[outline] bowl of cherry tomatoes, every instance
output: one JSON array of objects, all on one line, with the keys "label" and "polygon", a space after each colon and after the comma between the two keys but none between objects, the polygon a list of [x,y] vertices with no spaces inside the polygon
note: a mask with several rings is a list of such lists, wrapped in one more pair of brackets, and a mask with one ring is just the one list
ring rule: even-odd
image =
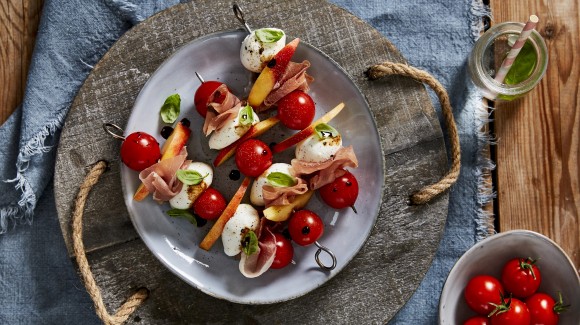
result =
[{"label": "bowl of cherry tomatoes", "polygon": [[439,304],[439,324],[458,324],[477,325],[490,324],[497,325],[508,324],[513,325],[526,324],[580,324],[580,279],[572,261],[558,245],[547,237],[536,232],[525,230],[515,230],[494,235],[478,243],[471,248],[459,259],[450,272],[443,288]]}]

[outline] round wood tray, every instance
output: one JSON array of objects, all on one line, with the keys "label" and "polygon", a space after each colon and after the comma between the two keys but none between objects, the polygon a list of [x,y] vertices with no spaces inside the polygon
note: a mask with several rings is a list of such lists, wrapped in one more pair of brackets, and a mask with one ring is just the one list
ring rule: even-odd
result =
[{"label": "round wood tray", "polygon": [[177,5],[154,16],[134,27],[116,42],[91,72],[74,101],[61,136],[57,157],[55,181],[56,202],[63,235],[72,257],[70,215],[78,187],[89,168],[100,159],[110,162],[110,170],[103,175],[90,196],[85,209],[84,240],[93,272],[109,309],[114,310],[139,287],[146,287],[151,291],[150,298],[138,309],[130,323],[148,324],[169,323],[318,323],[323,322],[353,323],[387,322],[410,297],[427,271],[442,235],[448,208],[448,195],[443,195],[424,206],[408,206],[408,196],[423,186],[436,181],[444,174],[447,166],[447,156],[440,126],[424,86],[409,79],[394,77],[378,81],[368,81],[363,74],[369,66],[385,61],[404,62],[403,58],[393,45],[370,26],[344,10],[320,0],[296,0],[266,4],[259,1],[244,1],[243,8],[252,26],[277,26],[320,49],[342,66],[366,97],[378,125],[385,162],[385,182],[380,214],[371,235],[359,253],[342,272],[309,294],[287,302],[270,305],[241,305],[213,298],[186,284],[162,265],[143,244],[133,227],[123,200],[119,171],[119,142],[106,134],[100,126],[106,121],[125,126],[135,99],[145,82],[163,61],[182,45],[203,35],[241,27],[231,12],[231,2],[206,0]]}]

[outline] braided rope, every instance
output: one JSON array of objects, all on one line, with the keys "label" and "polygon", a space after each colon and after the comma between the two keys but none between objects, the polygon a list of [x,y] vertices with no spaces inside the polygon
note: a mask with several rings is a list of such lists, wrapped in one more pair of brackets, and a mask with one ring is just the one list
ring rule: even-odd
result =
[{"label": "braided rope", "polygon": [[106,310],[100,290],[97,285],[88,262],[82,238],[82,220],[84,208],[87,198],[92,188],[97,182],[108,166],[105,161],[99,161],[89,172],[81,185],[75,201],[72,224],[73,232],[73,245],[76,258],[84,284],[95,305],[96,312],[100,319],[107,325],[116,325],[124,323],[128,318],[142,303],[148,297],[149,291],[145,288],[141,288],[124,302],[114,315],[110,315]]},{"label": "braided rope", "polygon": [[401,63],[385,62],[370,67],[367,71],[367,75],[372,81],[386,76],[399,75],[412,78],[426,84],[434,90],[438,97],[441,104],[444,121],[447,127],[450,140],[452,162],[451,167],[447,174],[440,180],[436,183],[425,187],[411,196],[411,204],[424,204],[445,191],[455,183],[460,173],[460,144],[457,129],[452,112],[452,109],[448,95],[445,89],[435,78],[425,71]]}]

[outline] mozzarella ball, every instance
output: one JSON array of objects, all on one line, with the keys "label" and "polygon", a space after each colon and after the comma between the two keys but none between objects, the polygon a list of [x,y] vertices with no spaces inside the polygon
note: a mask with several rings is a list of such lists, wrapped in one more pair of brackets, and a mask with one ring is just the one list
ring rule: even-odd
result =
[{"label": "mozzarella ball", "polygon": [[276,163],[272,165],[257,178],[253,182],[250,195],[250,199],[251,203],[257,206],[264,206],[265,204],[262,191],[263,186],[269,184],[267,180],[267,176],[271,173],[276,172],[280,172],[294,177],[294,171],[291,165],[286,163]]},{"label": "mozzarella ball", "polygon": [[229,256],[234,256],[240,253],[242,248],[241,246],[243,237],[242,237],[245,233],[245,229],[255,231],[260,223],[260,219],[257,211],[250,204],[240,204],[233,215],[226,224],[221,236],[225,254]]},{"label": "mozzarella ball", "polygon": [[236,141],[248,131],[250,127],[260,121],[258,114],[254,112],[253,117],[253,121],[251,125],[240,125],[240,113],[243,107],[241,107],[236,118],[230,120],[221,128],[213,132],[209,140],[209,147],[212,149],[220,150],[226,147]]},{"label": "mozzarella ball", "polygon": [[328,137],[321,139],[315,134],[300,143],[296,146],[295,155],[298,160],[309,162],[323,162],[332,158],[342,146],[342,140],[340,135],[333,137]]},{"label": "mozzarella ball", "polygon": [[201,162],[192,162],[184,169],[188,170],[197,171],[201,176],[205,176],[202,182],[196,185],[183,185],[181,191],[169,201],[170,207],[177,209],[189,209],[193,204],[197,198],[205,189],[211,185],[213,178],[213,171],[211,166],[205,163]]},{"label": "mozzarella ball", "polygon": [[[240,53],[240,58],[242,63],[245,68],[253,72],[260,73],[270,60],[285,46],[286,40],[286,35],[284,34],[279,41],[269,43],[265,43],[259,40],[256,36],[256,32],[254,31],[246,37],[242,43]],[[268,28],[270,29],[283,32],[282,30],[275,28]]]}]

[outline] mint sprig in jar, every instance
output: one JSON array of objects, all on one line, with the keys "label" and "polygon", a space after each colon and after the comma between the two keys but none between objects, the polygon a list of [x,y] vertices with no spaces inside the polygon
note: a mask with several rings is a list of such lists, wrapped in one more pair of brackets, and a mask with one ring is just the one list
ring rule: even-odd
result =
[{"label": "mint sprig in jar", "polygon": [[542,37],[537,31],[533,30],[502,83],[494,80],[495,75],[511,48],[515,39],[517,39],[524,26],[524,23],[507,22],[493,26],[477,40],[469,59],[469,69],[470,75],[475,85],[482,90],[484,97],[493,100],[511,100],[521,97],[530,91],[540,82],[546,71],[548,60],[548,54],[546,45]]}]

